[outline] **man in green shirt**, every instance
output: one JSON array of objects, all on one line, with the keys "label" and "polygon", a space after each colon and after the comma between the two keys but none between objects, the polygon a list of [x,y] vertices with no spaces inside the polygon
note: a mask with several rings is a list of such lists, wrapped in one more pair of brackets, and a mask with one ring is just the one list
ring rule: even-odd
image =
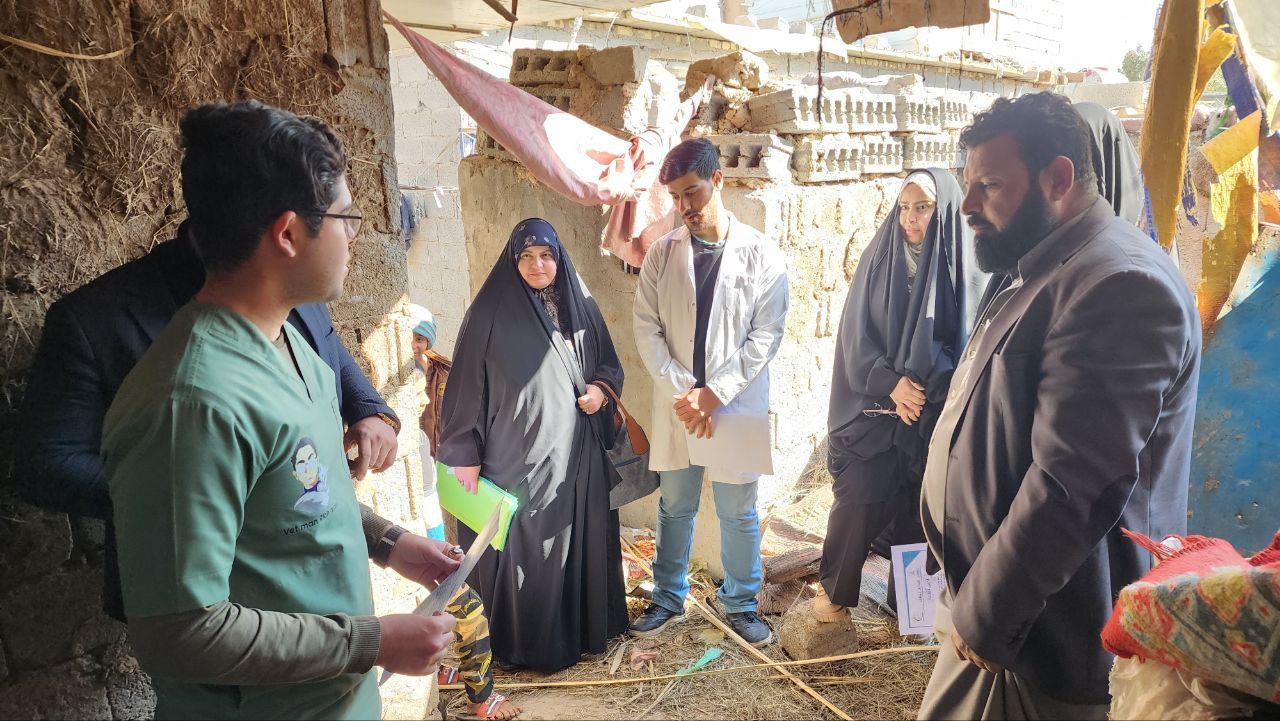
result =
[{"label": "man in green shirt", "polygon": [[371,669],[375,664],[400,674],[431,675],[453,638],[454,617],[374,616],[368,558],[430,588],[457,567],[459,558],[447,544],[405,532],[358,504],[346,461],[333,372],[285,320],[293,306],[330,301],[340,296],[360,218],[347,185],[342,144],[323,123],[253,102],[201,106],[183,118],[182,184],[194,242],[208,273],[204,287],[176,315],[121,385],[105,420],[102,446],[113,505],[126,614],[133,648],[157,689],[157,718],[380,718],[380,701]]}]

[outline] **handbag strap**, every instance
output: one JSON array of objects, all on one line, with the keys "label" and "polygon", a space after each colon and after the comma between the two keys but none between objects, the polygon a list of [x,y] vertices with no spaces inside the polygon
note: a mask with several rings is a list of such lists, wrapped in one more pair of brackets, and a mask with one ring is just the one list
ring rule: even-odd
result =
[{"label": "handbag strap", "polygon": [[643,454],[649,451],[650,445],[644,430],[630,413],[626,409],[615,390],[605,381],[597,380],[590,383],[602,389],[615,405],[616,413],[620,415],[627,429],[633,451],[637,454]]}]

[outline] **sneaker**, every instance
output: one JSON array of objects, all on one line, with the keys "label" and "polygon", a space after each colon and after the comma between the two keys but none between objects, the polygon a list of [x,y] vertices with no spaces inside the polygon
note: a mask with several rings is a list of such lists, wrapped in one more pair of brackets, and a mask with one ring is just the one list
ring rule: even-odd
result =
[{"label": "sneaker", "polygon": [[682,613],[674,612],[656,604],[650,604],[629,628],[631,635],[643,638],[654,636],[666,629],[669,625],[683,621],[686,616]]},{"label": "sneaker", "polygon": [[753,611],[731,612],[727,614],[730,625],[736,633],[754,647],[758,648],[766,646],[773,641],[773,634],[768,624]]}]

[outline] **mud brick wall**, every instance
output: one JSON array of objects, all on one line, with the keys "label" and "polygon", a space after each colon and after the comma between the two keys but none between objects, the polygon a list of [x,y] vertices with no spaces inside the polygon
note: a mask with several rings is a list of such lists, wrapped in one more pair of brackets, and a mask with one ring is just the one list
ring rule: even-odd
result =
[{"label": "mud brick wall", "polygon": [[[36,3],[0,0],[5,33],[65,51],[96,55],[126,47],[123,56],[99,61],[64,60],[5,44],[0,53],[0,299],[5,321],[0,332],[0,465],[5,480],[0,495],[0,718],[147,718],[154,703],[148,680],[131,656],[124,627],[101,614],[101,524],[38,510],[16,500],[12,488],[27,462],[12,440],[26,375],[48,306],[62,295],[172,236],[185,214],[179,188],[179,118],[189,108],[204,101],[255,99],[326,119],[343,139],[351,159],[349,182],[366,221],[356,244],[345,296],[330,308],[342,339],[406,423],[395,468],[360,485],[358,494],[385,514],[414,526],[413,494],[421,485],[406,322],[400,311],[406,292],[404,243],[400,239],[387,49],[378,3],[371,0],[321,0],[307,4],[237,0],[188,0],[178,4],[156,0],[52,0]],[[422,718],[428,687],[393,689],[387,715]],[[403,607],[409,592],[375,570],[375,588],[381,610]]]}]

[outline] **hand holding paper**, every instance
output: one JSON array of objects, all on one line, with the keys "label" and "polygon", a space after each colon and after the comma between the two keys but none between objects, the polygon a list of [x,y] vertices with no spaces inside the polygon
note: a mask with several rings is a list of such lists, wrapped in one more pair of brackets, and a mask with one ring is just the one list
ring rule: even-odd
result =
[{"label": "hand holding paper", "polygon": [[468,467],[455,467],[450,470],[458,480],[465,490],[473,494],[478,493],[480,466],[470,466]]}]

